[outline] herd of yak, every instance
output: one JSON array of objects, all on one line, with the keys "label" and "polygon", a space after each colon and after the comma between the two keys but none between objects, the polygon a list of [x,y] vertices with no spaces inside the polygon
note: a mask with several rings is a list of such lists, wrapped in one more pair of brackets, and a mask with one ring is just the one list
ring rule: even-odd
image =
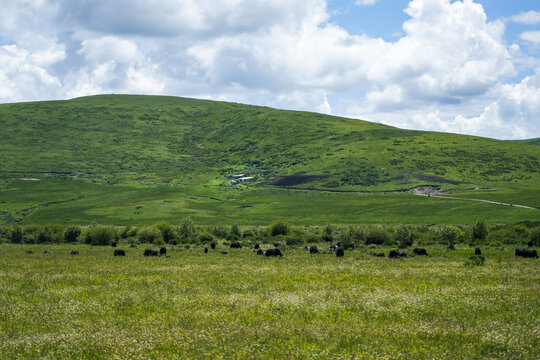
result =
[{"label": "herd of yak", "polygon": [[[283,255],[280,249],[277,248],[280,244],[274,244],[274,248],[263,251],[258,243],[253,246],[257,255],[262,255],[268,257],[282,257]],[[537,250],[531,249],[515,249],[515,257],[532,258],[539,258]],[[167,247],[161,247],[159,251],[146,248],[142,254],[147,257],[167,256]],[[346,249],[338,243],[337,245],[329,245],[329,252],[331,253],[335,252],[337,257],[343,257]],[[400,250],[390,250],[388,257],[393,259],[407,257],[407,252]],[[416,255],[428,256],[426,249],[422,248],[414,248],[412,252]],[[320,252],[317,246],[310,246],[309,248],[304,246],[304,251],[309,251],[310,254],[316,254]],[[124,250],[120,249],[114,249],[114,256],[125,256],[126,254]],[[239,242],[233,242],[229,245],[231,249],[238,249],[243,248]],[[481,249],[477,246],[475,249],[475,257],[482,258],[482,263],[484,259],[481,255]],[[384,252],[372,252],[371,255],[377,257],[385,257]],[[213,251],[216,247],[216,243],[212,242],[210,246]],[[79,255],[79,251],[73,250],[70,255]],[[207,253],[210,251],[205,247],[203,252]],[[49,253],[46,249],[43,253],[47,254]],[[222,254],[228,254],[227,252],[221,251]],[[117,243],[113,243],[113,247],[116,247]],[[355,248],[351,244],[348,248]]]}]

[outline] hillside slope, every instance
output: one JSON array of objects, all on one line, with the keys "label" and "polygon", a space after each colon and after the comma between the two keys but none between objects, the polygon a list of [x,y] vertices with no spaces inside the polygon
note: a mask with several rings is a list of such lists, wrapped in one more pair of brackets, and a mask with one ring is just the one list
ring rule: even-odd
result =
[{"label": "hillside slope", "polygon": [[[106,95],[81,98],[65,101],[24,103],[0,105],[0,223],[77,223],[145,224],[165,219],[175,224],[188,215],[200,223],[266,224],[281,217],[298,224],[355,223],[467,223],[484,216],[490,223],[507,223],[526,220],[540,221],[540,147],[512,142],[452,134],[405,130],[368,122],[305,112],[287,111],[246,105],[171,97]],[[238,174],[253,178],[253,182],[230,185]],[[426,193],[445,196],[451,191],[453,198],[420,197]],[[523,209],[512,204],[529,206]]]},{"label": "hillside slope", "polygon": [[461,135],[404,130],[362,121],[303,112],[276,110],[268,108],[228,103],[169,97],[109,95],[88,97],[65,101],[25,103],[1,105],[0,165],[3,172],[40,173],[63,173],[80,172],[93,179],[125,182],[136,181],[164,183],[226,184],[226,176],[246,169],[261,176],[260,180],[270,180],[279,176],[303,173],[317,176],[294,179],[280,184],[306,187],[357,190],[406,187],[413,183],[431,182],[456,185],[461,182],[482,185],[500,183],[534,184],[539,182],[540,149],[515,143]]}]

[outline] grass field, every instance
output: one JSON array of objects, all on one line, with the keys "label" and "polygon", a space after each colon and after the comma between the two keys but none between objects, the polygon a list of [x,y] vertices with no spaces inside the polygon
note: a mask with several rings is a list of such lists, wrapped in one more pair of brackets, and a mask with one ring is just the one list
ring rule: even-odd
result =
[{"label": "grass field", "polygon": [[[352,224],[367,223],[448,224],[465,224],[474,222],[478,218],[482,217],[492,224],[507,224],[525,220],[540,221],[540,209],[530,209],[451,199],[431,198],[405,193],[343,193],[293,190],[274,187],[230,187],[186,185],[172,186],[161,185],[147,186],[132,184],[106,184],[58,178],[60,179],[45,179],[39,182],[15,180],[0,184],[0,225],[14,219],[24,224],[39,224],[56,223],[85,225],[92,222],[115,225],[144,225],[163,220],[176,224],[189,215],[197,224],[204,225],[217,224],[266,225],[277,219],[284,219],[298,225]],[[511,192],[507,189],[499,192],[483,193],[470,193],[462,196],[496,199],[532,206],[540,206],[540,200],[525,190]]]},{"label": "grass field", "polygon": [[[514,258],[512,248],[482,249],[487,261],[484,266],[466,266],[466,260],[474,251],[462,248],[452,251],[434,247],[428,249],[430,256],[394,260],[370,257],[366,248],[348,251],[342,260],[328,254],[311,255],[290,247],[281,259],[262,258],[249,249],[231,250],[224,256],[217,250],[205,255],[199,246],[169,248],[170,258],[143,258],[143,245],[133,248],[121,246],[128,251],[126,258],[114,258],[110,247],[93,247],[82,245],[0,245],[0,359],[46,358],[51,359],[79,358],[166,359],[204,358],[419,359],[459,358],[464,359],[535,359],[540,357],[540,266],[538,260]],[[80,250],[80,256],[69,256],[72,249]]]},{"label": "grass field", "polygon": [[[406,190],[421,185],[434,185],[453,192],[452,196],[491,200],[540,208],[540,147],[530,145],[535,139],[521,143],[452,134],[405,130],[369,122],[304,112],[279,110],[239,104],[170,97],[103,95],[63,101],[5,104],[0,107],[0,223],[62,223],[145,224],[163,219],[175,223],[179,217],[191,216],[197,223],[266,224],[283,217],[296,224],[359,223],[470,223],[480,216],[493,224],[539,219],[540,211],[502,207],[458,200],[422,198],[404,194],[381,194],[382,191]],[[258,184],[247,184],[231,189],[229,176],[239,172],[255,176]],[[374,192],[377,194],[326,193],[322,191]],[[300,192],[289,187],[318,191]],[[258,186],[270,182],[281,186]]]}]

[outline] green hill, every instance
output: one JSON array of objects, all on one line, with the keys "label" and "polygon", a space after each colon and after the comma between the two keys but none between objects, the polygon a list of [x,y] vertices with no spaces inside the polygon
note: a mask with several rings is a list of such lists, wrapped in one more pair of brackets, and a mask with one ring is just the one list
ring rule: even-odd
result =
[{"label": "green hill", "polygon": [[540,146],[540,138],[535,138],[531,139],[519,140],[514,140],[515,142],[523,144],[531,145]]},{"label": "green hill", "polygon": [[[323,223],[337,217],[340,222],[356,222],[347,209],[336,209],[331,215],[328,205],[313,200],[326,191],[332,191],[338,203],[360,192],[404,191],[422,185],[441,186],[441,191],[452,190],[454,197],[467,197],[540,207],[540,148],[513,142],[451,134],[405,130],[368,122],[305,112],[277,110],[264,107],[172,97],[104,95],[63,101],[24,103],[0,105],[0,179],[0,208],[6,221],[81,221],[86,218],[115,223],[153,221],[156,217],[171,218],[188,215],[211,222],[210,218],[230,216],[231,222],[260,223],[293,212],[295,204],[303,203],[326,207],[327,215],[323,210],[317,215],[296,214],[298,222]],[[198,208],[186,203],[174,205],[174,210],[166,205],[150,207],[153,218],[125,212],[125,208],[141,206],[137,197],[122,200],[116,205],[107,205],[108,199],[121,194],[156,191],[151,200],[158,203],[172,196],[159,193],[158,188],[166,192],[177,191],[173,197],[195,193],[203,198],[236,199],[242,197],[228,193],[250,194],[244,204],[235,203],[220,210],[210,204]],[[382,216],[358,219],[358,222],[415,222],[420,218],[429,221],[430,216],[460,222],[460,217],[429,214],[407,221],[407,209],[387,207]],[[297,198],[278,214],[258,208],[250,210],[249,199],[255,199],[264,192],[280,208],[293,193]],[[526,214],[507,215],[518,209],[507,209],[489,218],[494,221],[538,219],[539,210],[523,210]],[[255,182],[230,188],[231,176],[241,173]],[[466,202],[441,199],[448,211],[458,211]],[[413,203],[428,200],[404,193],[402,199],[414,197]],[[242,215],[233,214],[238,207],[243,210]],[[293,192],[290,187],[311,192]],[[87,215],[96,209],[101,209],[99,214]],[[382,194],[366,194],[365,198]],[[260,209],[260,214],[249,213]]]}]

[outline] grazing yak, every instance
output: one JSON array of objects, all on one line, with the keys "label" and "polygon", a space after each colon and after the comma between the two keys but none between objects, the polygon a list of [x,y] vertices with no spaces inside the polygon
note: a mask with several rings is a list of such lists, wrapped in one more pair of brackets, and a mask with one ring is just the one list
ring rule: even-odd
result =
[{"label": "grazing yak", "polygon": [[428,255],[426,249],[424,248],[414,248],[413,251],[414,254],[417,255],[423,255],[427,256]]},{"label": "grazing yak", "polygon": [[150,257],[159,256],[159,252],[151,249],[145,249],[143,255],[146,257]]},{"label": "grazing yak", "polygon": [[259,249],[260,247],[260,246],[257,242],[254,246],[254,249]]},{"label": "grazing yak", "polygon": [[264,255],[264,251],[263,250],[259,248],[256,253],[258,255]]},{"label": "grazing yak", "polygon": [[44,249],[43,254],[49,254],[51,253],[47,250],[45,250]]},{"label": "grazing yak", "polygon": [[238,242],[233,242],[230,244],[230,248],[235,248],[239,249],[242,248],[241,244]]},{"label": "grazing yak", "polygon": [[72,252],[71,250],[71,255],[79,255],[79,251],[73,250]]},{"label": "grazing yak", "polygon": [[273,256],[283,256],[280,250],[278,249],[267,249],[264,254],[264,256],[268,257]]},{"label": "grazing yak", "polygon": [[480,248],[478,247],[476,247],[475,250],[475,255],[479,256],[482,253]]},{"label": "grazing yak", "polygon": [[160,256],[166,255],[167,253],[167,248],[165,247],[161,247],[159,252]]},{"label": "grazing yak", "polygon": [[221,254],[226,255],[229,253],[225,251],[221,251]]},{"label": "grazing yak", "polygon": [[338,248],[336,251],[336,256],[339,257],[344,257],[344,252],[343,248]]},{"label": "grazing yak", "polygon": [[319,253],[319,251],[317,247],[318,246],[311,246],[309,249],[310,254],[314,254]]},{"label": "grazing yak", "polygon": [[213,249],[213,251],[216,247],[216,243],[214,242],[213,241],[210,245],[211,249]]},{"label": "grazing yak", "polygon": [[125,256],[125,251],[121,249],[115,249],[114,252],[114,256]]},{"label": "grazing yak", "polygon": [[515,256],[526,258],[538,258],[538,255],[537,250],[521,249],[516,249],[515,252]]},{"label": "grazing yak", "polygon": [[385,254],[382,252],[372,252],[371,255],[377,257],[385,257]]},{"label": "grazing yak", "polygon": [[329,252],[332,253],[332,252],[337,250],[338,248],[339,250],[339,245],[330,245],[329,248]]},{"label": "grazing yak", "polygon": [[118,243],[119,242],[114,241],[116,242],[112,242],[111,245],[113,247],[117,247]]},{"label": "grazing yak", "polygon": [[204,253],[208,253],[208,249],[206,246],[204,249]]},{"label": "grazing yak", "polygon": [[403,251],[395,250],[391,250],[388,256],[390,258],[396,258],[403,257],[407,257],[407,254]]}]

